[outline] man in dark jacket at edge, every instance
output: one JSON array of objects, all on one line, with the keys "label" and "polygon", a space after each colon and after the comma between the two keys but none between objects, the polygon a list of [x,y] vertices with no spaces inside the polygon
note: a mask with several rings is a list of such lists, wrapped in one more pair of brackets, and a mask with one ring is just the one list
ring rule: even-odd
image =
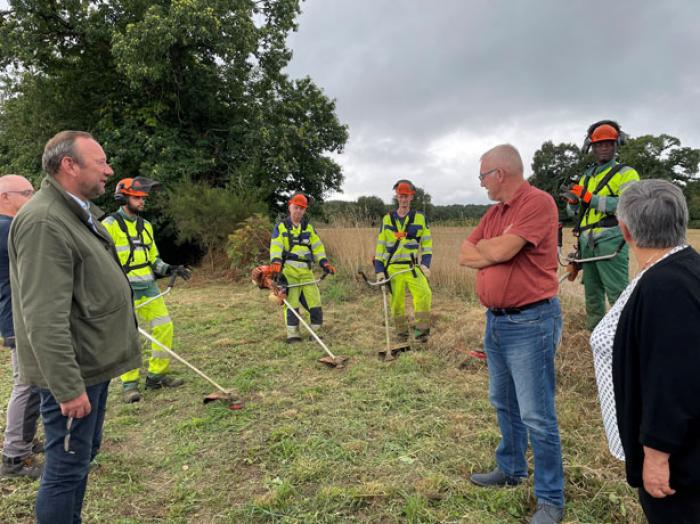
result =
[{"label": "man in dark jacket at edge", "polygon": [[101,145],[88,133],[77,131],[61,131],[47,142],[42,159],[43,170],[48,174],[35,197],[22,208],[15,218],[10,231],[9,248],[13,314],[21,381],[40,387],[42,421],[45,429],[45,463],[36,503],[37,522],[55,524],[79,522],[90,463],[100,447],[109,380],[142,364],[130,286],[121,268],[111,237],[98,220],[102,213],[89,202],[104,193],[106,180],[113,174]]}]

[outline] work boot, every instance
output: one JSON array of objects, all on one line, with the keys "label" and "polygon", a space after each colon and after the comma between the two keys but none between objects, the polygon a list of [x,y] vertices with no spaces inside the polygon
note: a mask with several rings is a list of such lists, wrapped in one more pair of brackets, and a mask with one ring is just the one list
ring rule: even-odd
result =
[{"label": "work boot", "polygon": [[473,484],[483,487],[499,487],[514,486],[520,484],[523,480],[523,478],[519,477],[508,476],[497,467],[489,473],[476,473],[471,475],[470,480]]},{"label": "work boot", "polygon": [[428,340],[430,332],[430,329],[416,329],[414,333],[415,339],[418,342],[422,343],[426,343]]},{"label": "work boot", "polygon": [[126,404],[138,402],[141,400],[141,397],[138,386],[138,382],[123,382],[123,399]]},{"label": "work boot", "polygon": [[563,518],[563,508],[552,505],[546,502],[538,502],[536,511],[528,522],[531,524],[559,524]]},{"label": "work boot", "polygon": [[34,438],[32,442],[32,454],[39,454],[44,452],[44,443],[39,439],[38,438]]},{"label": "work boot", "polygon": [[146,379],[146,383],[145,385],[146,389],[159,389],[164,387],[167,388],[175,388],[180,386],[184,384],[184,380],[180,378],[169,376],[171,375],[153,375],[149,374]]},{"label": "work boot", "polygon": [[2,458],[2,465],[0,469],[0,476],[5,477],[25,477],[33,479],[39,479],[42,473],[43,465],[36,462],[32,455],[21,458],[10,458],[3,455]]},{"label": "work boot", "polygon": [[299,326],[287,326],[287,335],[286,342],[289,344],[293,344],[298,343],[302,341],[299,330]]},{"label": "work boot", "polygon": [[[319,338],[323,340],[324,338],[321,331],[322,326],[318,324],[311,324],[310,326],[313,331]],[[316,340],[315,339],[310,333],[309,335],[312,340]]]}]

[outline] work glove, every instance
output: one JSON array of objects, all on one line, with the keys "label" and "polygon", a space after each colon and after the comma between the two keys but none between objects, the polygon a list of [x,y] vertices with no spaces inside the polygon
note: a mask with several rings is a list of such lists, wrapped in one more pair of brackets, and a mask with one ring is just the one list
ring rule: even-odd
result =
[{"label": "work glove", "polygon": [[184,265],[180,265],[171,268],[171,274],[174,274],[180,277],[184,280],[189,280],[193,272]]},{"label": "work glove", "polygon": [[563,189],[560,195],[562,198],[566,199],[568,203],[574,205],[579,203],[579,201],[583,201],[584,203],[589,204],[592,198],[592,193],[588,191],[582,186],[578,184],[574,184],[570,189],[563,188]]},{"label": "work glove", "polygon": [[386,276],[384,272],[378,272],[380,273],[376,273],[376,280],[377,282],[382,281],[386,279]]},{"label": "work glove", "polygon": [[277,277],[280,273],[282,270],[282,264],[279,262],[274,262],[269,265],[269,269],[270,275],[273,278]]},{"label": "work glove", "polygon": [[423,264],[420,264],[420,268],[422,272],[426,278],[429,278],[431,273],[430,268]]},{"label": "work glove", "polygon": [[327,261],[326,260],[322,266],[324,273],[329,274],[335,275],[336,271],[335,267]]}]

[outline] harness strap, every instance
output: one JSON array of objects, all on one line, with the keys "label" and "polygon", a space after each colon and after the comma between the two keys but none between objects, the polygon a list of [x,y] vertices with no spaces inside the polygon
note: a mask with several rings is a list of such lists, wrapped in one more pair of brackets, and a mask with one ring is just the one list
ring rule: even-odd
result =
[{"label": "harness strap", "polygon": [[[124,270],[127,274],[134,270],[152,266],[149,261],[139,264],[132,264],[137,246],[134,240],[129,233],[128,227],[123,217],[118,211],[110,215],[116,220],[120,228],[126,235],[130,251],[126,262],[123,266]],[[143,237],[144,231],[150,236],[148,232],[145,228],[143,217],[137,216],[136,225],[137,236],[142,248],[145,244],[144,235]]]},{"label": "harness strap", "polygon": [[[582,226],[583,221],[590,211],[590,203],[580,202],[578,218],[578,223],[574,230],[574,235],[579,236],[581,232],[594,228],[601,227],[613,227],[617,225],[617,217],[613,214],[607,212],[605,217],[594,224]],[[597,195],[603,188],[607,186],[611,196],[617,196],[609,185],[612,178],[623,169],[627,165],[619,163],[610,169],[606,175],[601,179],[592,192],[593,195]],[[581,185],[586,189],[590,176],[585,176]],[[607,221],[606,224],[602,222]]]}]

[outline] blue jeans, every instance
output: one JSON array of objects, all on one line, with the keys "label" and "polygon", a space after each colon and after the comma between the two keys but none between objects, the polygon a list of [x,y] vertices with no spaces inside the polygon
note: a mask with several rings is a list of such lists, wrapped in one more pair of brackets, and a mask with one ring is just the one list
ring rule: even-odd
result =
[{"label": "blue jeans", "polygon": [[90,464],[98,452],[101,442],[109,381],[85,388],[90,401],[92,410],[88,416],[80,419],[74,419],[68,429],[68,418],[61,414],[60,407],[49,390],[41,389],[41,412],[45,433],[45,458],[44,467],[36,502],[37,524],[61,524],[80,523],[82,506],[86,488]]},{"label": "blue jeans", "polygon": [[489,377],[489,398],[496,411],[502,437],[496,452],[497,467],[507,475],[515,477],[528,477],[526,455],[529,434],[534,456],[534,488],[537,499],[559,507],[564,505],[564,481],[560,439],[555,406],[555,379],[554,356],[561,337],[562,321],[559,299],[555,297],[547,303],[527,309],[517,314],[498,316],[488,310],[484,346],[487,357]]}]

